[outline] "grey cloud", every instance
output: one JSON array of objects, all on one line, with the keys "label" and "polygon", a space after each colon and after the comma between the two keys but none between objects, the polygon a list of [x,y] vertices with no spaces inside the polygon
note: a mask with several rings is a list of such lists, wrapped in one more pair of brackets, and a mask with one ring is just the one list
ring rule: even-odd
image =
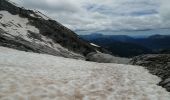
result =
[{"label": "grey cloud", "polygon": [[161,1],[160,10],[160,15],[165,26],[170,26],[170,5],[169,7],[170,3],[170,0],[163,0]]},{"label": "grey cloud", "polygon": [[[74,30],[80,30],[86,33],[94,32],[99,31],[106,31],[125,30],[135,30],[152,29],[166,27],[170,26],[170,24],[168,24],[166,20],[170,20],[169,5],[170,4],[169,0],[22,0],[22,2],[19,0],[14,0],[25,7],[33,9],[37,9],[42,11],[49,16],[55,19],[61,23]],[[167,24],[165,26],[164,22],[166,22]]]}]

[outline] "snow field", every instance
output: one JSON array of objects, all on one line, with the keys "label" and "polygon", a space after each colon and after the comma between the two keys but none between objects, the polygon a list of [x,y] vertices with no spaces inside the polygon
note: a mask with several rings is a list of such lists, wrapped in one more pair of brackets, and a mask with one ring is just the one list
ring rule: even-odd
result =
[{"label": "snow field", "polygon": [[170,93],[167,92],[162,88],[156,85],[160,80],[159,78],[148,73],[148,71],[142,67],[138,66],[125,65],[121,64],[108,64],[88,62],[80,60],[69,59],[65,58],[48,55],[41,54],[31,53],[0,47],[0,100],[169,100],[170,96]]}]

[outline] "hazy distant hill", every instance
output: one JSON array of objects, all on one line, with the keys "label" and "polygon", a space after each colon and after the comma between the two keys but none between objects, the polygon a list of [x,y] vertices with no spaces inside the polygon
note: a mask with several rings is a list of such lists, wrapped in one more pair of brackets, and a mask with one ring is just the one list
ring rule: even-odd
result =
[{"label": "hazy distant hill", "polygon": [[150,36],[150,37],[137,40],[137,44],[138,43],[144,46],[153,50],[153,51],[157,51],[161,50],[170,49],[170,35],[152,35],[154,36]]},{"label": "hazy distant hill", "polygon": [[148,37],[144,37],[140,38],[141,37],[136,38],[125,35],[109,35],[95,34],[92,34],[88,35],[83,35],[79,36],[82,37],[84,39],[101,46],[107,49],[112,52],[112,54],[124,57],[131,57],[143,54],[160,53],[168,53],[170,49],[170,36],[168,35],[153,35]]},{"label": "hazy distant hill", "polygon": [[126,35],[105,35],[97,33],[92,33],[94,34],[85,35],[81,35],[79,36],[86,40],[91,41],[95,40],[100,41],[101,39],[102,43],[104,41],[108,42],[107,41],[109,42],[116,41],[124,42],[129,41],[134,41],[134,38],[131,37]]}]

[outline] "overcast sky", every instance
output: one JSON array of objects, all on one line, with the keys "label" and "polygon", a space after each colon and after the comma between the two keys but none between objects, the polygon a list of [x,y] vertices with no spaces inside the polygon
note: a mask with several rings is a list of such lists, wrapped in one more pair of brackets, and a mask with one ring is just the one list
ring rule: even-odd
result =
[{"label": "overcast sky", "polygon": [[37,9],[66,26],[75,31],[79,33],[85,33],[85,34],[97,32],[105,32],[107,33],[115,31],[124,30],[146,30],[151,29],[166,28],[170,28],[170,0],[11,0],[13,1],[24,7],[33,9]]}]

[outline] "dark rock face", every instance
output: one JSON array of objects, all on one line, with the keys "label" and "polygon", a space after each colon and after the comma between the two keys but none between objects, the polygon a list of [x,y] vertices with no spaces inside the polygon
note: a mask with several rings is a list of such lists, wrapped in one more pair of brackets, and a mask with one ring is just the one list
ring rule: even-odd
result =
[{"label": "dark rock face", "polygon": [[167,89],[169,92],[170,90],[170,54],[156,54],[154,55],[146,55],[135,57],[132,59],[130,63],[134,65],[138,65],[143,66],[149,70],[150,72],[151,73],[155,75],[156,75],[162,79],[162,81],[158,84],[160,85]]},{"label": "dark rock face", "polygon": [[169,91],[170,93],[170,78],[168,78],[164,80],[159,83],[159,85],[167,89],[167,91]]},{"label": "dark rock face", "polygon": [[[10,3],[6,0],[0,0],[0,11],[7,11],[12,14],[14,15],[18,15],[23,18],[27,18],[29,20],[29,24],[35,27],[40,30],[39,34],[33,33],[35,32],[28,31],[28,37],[42,41],[41,38],[41,36],[47,37],[47,38],[51,39],[54,43],[59,44],[63,47],[75,53],[85,56],[89,53],[92,52],[96,52],[96,50],[100,51],[101,50],[91,45],[87,42],[78,37],[74,32],[69,29],[65,27],[59,23],[53,20],[49,19],[48,20],[43,18],[31,10],[27,10],[24,8],[18,7]],[[28,51],[30,51],[40,53],[45,53],[49,54],[54,55],[73,58],[78,58],[80,57],[72,56],[68,56],[66,52],[66,54],[63,54],[58,52],[54,49],[48,46],[38,44],[30,42],[18,37],[11,38],[3,35],[5,32],[0,27],[0,45],[21,50]],[[0,18],[4,17],[2,16],[4,15],[0,15]],[[35,16],[30,16],[33,14]],[[0,23],[1,24],[3,25],[3,23]]]}]

